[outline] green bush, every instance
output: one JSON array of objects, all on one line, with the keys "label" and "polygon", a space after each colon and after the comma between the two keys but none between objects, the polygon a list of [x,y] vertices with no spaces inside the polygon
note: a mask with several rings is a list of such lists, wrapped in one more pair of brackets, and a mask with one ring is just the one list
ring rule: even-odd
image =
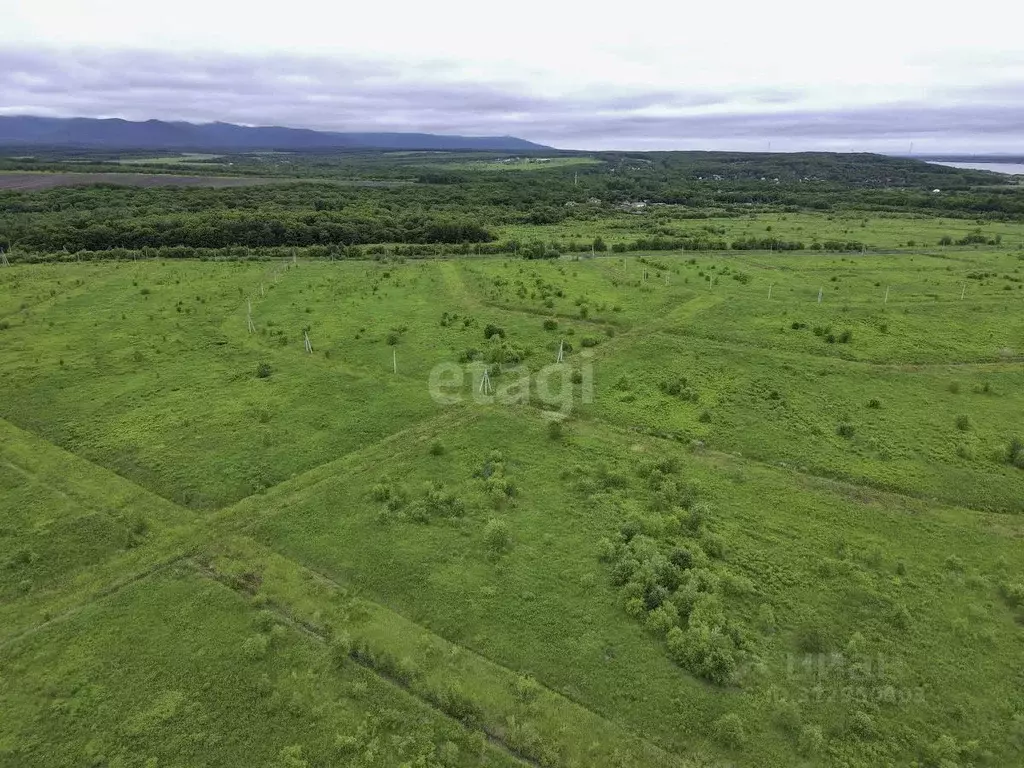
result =
[{"label": "green bush", "polygon": [[513,693],[518,700],[525,703],[533,702],[539,696],[543,689],[541,685],[531,675],[516,675],[512,683]]},{"label": "green bush", "polygon": [[492,519],[488,523],[484,531],[484,546],[490,554],[495,556],[503,554],[510,550],[512,546],[512,542],[511,535],[508,524],[503,520],[499,519]]},{"label": "green bush", "polygon": [[802,652],[819,654],[827,651],[830,644],[827,634],[818,624],[807,624],[798,629],[796,640],[797,646]]},{"label": "green bush", "polygon": [[775,708],[773,720],[778,727],[783,731],[791,735],[796,736],[800,733],[802,722],[802,718],[799,706],[795,702],[788,700],[783,700],[778,702]]},{"label": "green bush", "polygon": [[554,319],[546,319],[543,323],[544,330],[551,331],[555,331],[558,327],[558,321]]},{"label": "green bush", "polygon": [[1007,448],[1007,462],[1020,469],[1024,469],[1024,442],[1019,437],[1015,436],[1011,440]]},{"label": "green bush", "polygon": [[881,401],[877,398],[872,398],[868,403],[868,408],[875,409],[881,409]]},{"label": "green bush", "polygon": [[958,430],[963,431],[969,431],[971,427],[971,421],[968,415],[959,415],[956,420],[956,426]]},{"label": "green bush", "polygon": [[874,721],[869,714],[859,709],[853,714],[850,726],[852,731],[858,736],[863,739],[867,739],[871,738],[875,735],[876,729]]},{"label": "green bush", "polygon": [[999,590],[1002,597],[1011,607],[1016,607],[1024,604],[1024,583],[1013,583],[1005,582],[1000,585]]},{"label": "green bush", "polygon": [[683,630],[679,627],[673,627],[667,634],[667,642],[669,655],[675,662],[697,676],[720,685],[728,684],[733,678],[736,668],[736,650],[732,638],[718,626],[710,627],[704,624],[698,624]]},{"label": "green bush", "polygon": [[262,362],[257,365],[256,376],[259,378],[268,378],[271,376],[272,372],[271,366],[267,362]]},{"label": "green bush", "polygon": [[730,748],[737,749],[743,746],[747,737],[742,719],[736,713],[729,713],[717,719],[714,726],[715,736],[718,741],[725,746]]},{"label": "green bush", "polygon": [[701,538],[701,547],[708,556],[717,559],[724,559],[726,550],[724,539],[716,534],[708,533]]},{"label": "green bush", "polygon": [[844,438],[849,439],[853,437],[855,433],[855,428],[852,424],[844,422],[839,424],[836,431],[838,435]]},{"label": "green bush", "polygon": [[439,441],[434,441],[431,445],[429,449],[430,455],[435,456],[442,456],[445,452],[445,448],[443,444]]},{"label": "green bush", "polygon": [[659,635],[665,635],[673,628],[678,627],[680,619],[679,611],[672,602],[664,602],[649,613],[647,618],[646,625],[647,629]]},{"label": "green bush", "polygon": [[819,726],[808,725],[801,729],[798,741],[798,748],[801,753],[806,756],[810,756],[818,754],[823,750],[825,742],[824,734]]},{"label": "green bush", "polygon": [[465,512],[464,503],[451,491],[438,484],[428,484],[425,490],[421,505],[414,513],[414,519],[425,523],[429,518],[449,517],[461,517]]},{"label": "green bush", "polygon": [[489,324],[485,326],[484,333],[484,338],[488,340],[495,336],[504,339],[506,335],[504,329],[494,324]]},{"label": "green bush", "polygon": [[351,639],[348,635],[343,633],[332,638],[329,647],[329,654],[332,664],[339,669],[347,664],[352,654],[353,646]]},{"label": "green bush", "polygon": [[565,429],[562,422],[558,420],[553,420],[548,423],[547,430],[549,439],[553,441],[562,441],[565,436]]},{"label": "green bush", "polygon": [[249,637],[243,642],[241,650],[243,655],[247,660],[254,661],[262,659],[266,656],[270,646],[270,637],[264,634],[260,634]]}]

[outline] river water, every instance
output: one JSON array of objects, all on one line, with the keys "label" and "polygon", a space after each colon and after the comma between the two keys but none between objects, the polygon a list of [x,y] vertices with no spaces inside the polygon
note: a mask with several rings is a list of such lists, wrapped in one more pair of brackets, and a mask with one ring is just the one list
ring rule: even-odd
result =
[{"label": "river water", "polygon": [[966,162],[931,161],[935,164],[963,169],[967,169],[991,171],[1007,174],[1016,175],[1024,175],[1024,164],[1012,163],[996,163],[980,162],[976,163]]}]

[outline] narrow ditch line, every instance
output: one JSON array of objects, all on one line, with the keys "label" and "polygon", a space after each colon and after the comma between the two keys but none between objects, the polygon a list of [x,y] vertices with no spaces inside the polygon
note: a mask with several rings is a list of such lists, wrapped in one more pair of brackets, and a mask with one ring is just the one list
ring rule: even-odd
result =
[{"label": "narrow ditch line", "polygon": [[192,552],[185,552],[166,560],[161,561],[127,578],[104,587],[80,603],[49,619],[14,635],[0,643],[1,651],[53,625],[64,621],[73,617],[89,607],[143,580],[159,573],[192,556]]},{"label": "narrow ditch line", "polygon": [[[415,690],[406,682],[374,666],[364,659],[350,652],[348,658],[384,681],[402,690],[407,694],[447,719],[457,724],[468,732],[475,730],[461,720],[447,713],[428,698]],[[280,604],[269,599],[266,606],[289,626],[327,646],[329,639],[324,632],[310,623],[296,617]],[[525,765],[542,768],[541,763],[518,750],[509,744],[490,727],[481,722],[479,729],[487,739],[489,743]],[[235,592],[242,592],[231,581],[214,569],[203,565],[192,559],[187,562],[197,573],[218,583]]]},{"label": "narrow ditch line", "polygon": [[[1009,509],[999,510],[981,509],[946,499],[931,497],[923,493],[917,493],[906,490],[899,490],[866,481],[861,482],[839,475],[800,469],[792,465],[780,466],[770,460],[749,454],[738,455],[725,451],[703,448],[702,452],[707,455],[721,457],[745,462],[780,472],[790,472],[808,479],[839,484],[856,491],[880,493],[906,500],[940,504],[945,507],[961,509],[968,512],[979,514],[1018,515],[1020,510]],[[624,426],[596,418],[581,420],[586,423],[607,428],[623,434],[630,433],[639,434],[656,439],[671,442],[681,447],[685,447],[685,442],[678,437],[686,437],[681,433],[671,433],[643,426]]]},{"label": "narrow ditch line", "polygon": [[[554,689],[539,681],[534,681],[550,695],[567,701],[617,729],[630,738],[664,754],[667,760],[677,760],[681,758],[668,748],[647,737],[639,735],[620,722],[595,709],[590,705],[566,693]],[[359,599],[371,602],[392,613],[430,635],[436,637],[463,652],[502,670],[511,675],[523,674],[479,652],[439,635],[429,628],[412,620],[393,608],[375,599],[360,597]],[[269,549],[271,551],[312,574],[324,583],[339,590],[348,590],[345,586],[314,568],[301,563],[282,553]]]}]

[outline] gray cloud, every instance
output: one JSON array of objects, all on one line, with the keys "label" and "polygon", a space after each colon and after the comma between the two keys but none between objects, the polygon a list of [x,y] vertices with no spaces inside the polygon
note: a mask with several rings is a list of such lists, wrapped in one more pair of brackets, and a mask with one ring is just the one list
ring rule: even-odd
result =
[{"label": "gray cloud", "polygon": [[791,89],[645,89],[608,93],[584,92],[562,98],[539,95],[517,82],[475,82],[467,78],[460,64],[439,58],[416,67],[384,62],[289,56],[192,55],[138,51],[83,51],[0,50],[0,113],[232,122],[336,130],[400,130],[471,134],[511,134],[564,147],[650,148],[735,146],[740,148],[774,138],[797,148],[922,139],[948,143],[947,149],[968,149],[963,142],[990,141],[1014,150],[1024,145],[1024,82],[1004,82],[987,89],[962,89],[937,95],[938,102],[923,93],[921,101],[822,111],[812,108],[804,93]]}]

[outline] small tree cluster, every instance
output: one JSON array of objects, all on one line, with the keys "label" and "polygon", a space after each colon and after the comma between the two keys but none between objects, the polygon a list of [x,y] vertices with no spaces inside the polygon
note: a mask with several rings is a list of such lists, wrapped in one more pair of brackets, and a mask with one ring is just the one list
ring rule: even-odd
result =
[{"label": "small tree cluster", "polygon": [[663,381],[660,386],[661,390],[664,394],[674,397],[677,397],[682,400],[697,403],[700,399],[700,394],[695,388],[691,386],[687,377],[676,377]]},{"label": "small tree cluster", "polygon": [[489,555],[495,557],[499,557],[509,551],[512,547],[512,539],[509,527],[505,520],[495,518],[489,521],[484,531],[484,545]]},{"label": "small tree cluster", "polygon": [[[599,545],[599,558],[610,565],[612,582],[619,587],[626,613],[644,622],[650,632],[665,638],[669,655],[675,662],[695,675],[720,685],[728,684],[734,678],[740,657],[748,647],[747,633],[737,624],[726,618],[722,596],[726,591],[725,582],[735,583],[730,589],[733,594],[742,594],[748,587],[715,571],[708,552],[721,557],[724,547],[722,540],[705,529],[711,508],[696,498],[696,487],[675,476],[679,472],[678,462],[670,458],[641,465],[640,472],[650,489],[652,505],[669,513],[667,517],[650,518],[634,517],[622,524],[617,540],[604,539]],[[685,512],[680,509],[680,502],[686,502],[689,510]]]},{"label": "small tree cluster", "polygon": [[1007,460],[1011,465],[1024,470],[1024,440],[1015,436],[1011,440],[1007,448]]}]

